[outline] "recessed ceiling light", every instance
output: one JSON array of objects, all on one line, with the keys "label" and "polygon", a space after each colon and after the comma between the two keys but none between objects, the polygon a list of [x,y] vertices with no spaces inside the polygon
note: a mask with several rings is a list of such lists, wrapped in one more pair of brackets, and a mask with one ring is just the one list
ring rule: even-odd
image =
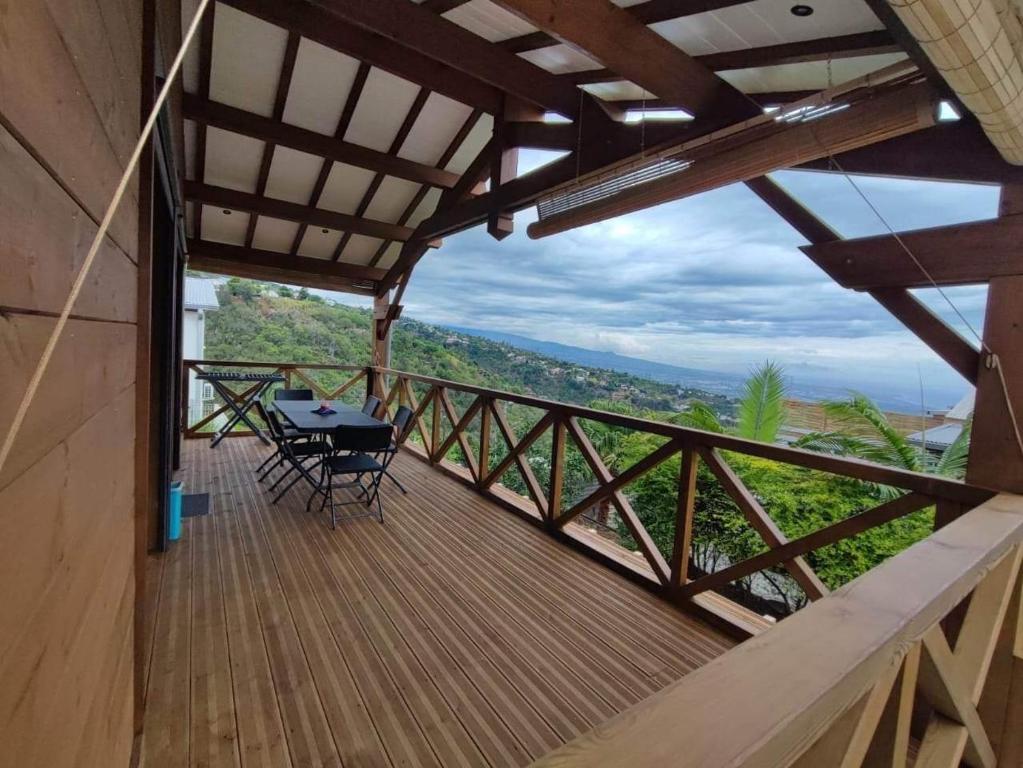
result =
[{"label": "recessed ceiling light", "polygon": [[321,230],[322,234],[328,234],[329,232],[329,230],[325,228],[324,228],[322,229]]},{"label": "recessed ceiling light", "polygon": [[790,12],[797,17],[806,17],[810,16],[814,13],[814,9],[810,6],[805,4],[798,4],[791,7]]},{"label": "recessed ceiling light", "polygon": [[231,215],[232,211],[228,209],[222,209],[222,213],[225,215]]}]

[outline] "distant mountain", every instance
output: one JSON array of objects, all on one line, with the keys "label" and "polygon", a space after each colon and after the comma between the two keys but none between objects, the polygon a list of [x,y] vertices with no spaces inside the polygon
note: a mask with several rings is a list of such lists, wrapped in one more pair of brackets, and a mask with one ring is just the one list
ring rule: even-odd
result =
[{"label": "distant mountain", "polygon": [[617,353],[592,350],[554,342],[537,340],[513,334],[454,326],[447,326],[453,331],[467,335],[480,337],[578,365],[621,372],[655,381],[733,396],[740,394],[745,377],[733,374],[689,368],[624,356]]},{"label": "distant mountain", "polygon": [[[624,356],[614,352],[600,351],[494,331],[455,326],[448,326],[451,330],[465,335],[476,336],[534,352],[565,362],[620,372],[667,384],[672,384],[731,397],[741,397],[745,376],[731,373],[689,368]],[[903,413],[918,413],[921,406],[919,399],[914,393],[899,392],[863,384],[846,387],[792,378],[788,387],[791,398],[813,401],[845,398],[851,388],[859,389],[872,398],[882,409]],[[937,409],[950,407],[960,396],[953,393],[939,393],[948,398],[949,402],[927,402],[926,407]]]}]

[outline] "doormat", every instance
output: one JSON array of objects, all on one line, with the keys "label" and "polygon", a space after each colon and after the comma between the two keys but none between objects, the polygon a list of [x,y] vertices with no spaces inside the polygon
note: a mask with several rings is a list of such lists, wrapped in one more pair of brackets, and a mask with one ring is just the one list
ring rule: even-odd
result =
[{"label": "doormat", "polygon": [[182,495],[182,518],[192,517],[205,515],[209,513],[210,503],[210,493],[194,493]]}]

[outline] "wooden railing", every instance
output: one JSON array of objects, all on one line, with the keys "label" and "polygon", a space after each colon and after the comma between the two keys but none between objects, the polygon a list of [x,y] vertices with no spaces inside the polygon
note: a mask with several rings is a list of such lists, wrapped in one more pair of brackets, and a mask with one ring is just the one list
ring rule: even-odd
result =
[{"label": "wooden railing", "polygon": [[535,763],[535,768],[648,767],[685,764],[688,768],[862,766],[959,766],[1019,768],[1023,763],[1023,621],[1020,568],[1023,551],[1023,496],[1001,495],[983,504],[835,592]]},{"label": "wooden railing", "polygon": [[[829,591],[804,557],[810,553],[933,505],[940,526],[993,496],[991,492],[937,476],[915,473],[854,459],[745,440],[730,435],[699,431],[670,424],[388,369],[372,370],[372,386],[391,415],[400,404],[414,411],[415,445],[405,442],[408,450],[476,488],[480,493],[536,522],[554,535],[651,587],[666,597],[722,621],[743,634],[754,634],[768,624],[722,603],[713,592],[743,577],[774,568],[784,568],[811,601],[821,599]],[[725,459],[725,452],[743,454],[902,489],[907,493],[797,539],[789,540]],[[703,462],[766,546],[765,552],[709,574],[694,574],[690,562],[698,462]],[[657,547],[625,493],[630,484],[675,455],[681,455],[674,540],[669,557]],[[646,457],[614,474],[605,464],[583,427],[587,421],[642,432],[664,438]],[[580,515],[602,503],[615,509],[642,556],[642,561],[575,523]],[[572,505],[564,504],[565,454],[569,444],[579,451],[596,480],[596,488]],[[550,447],[545,463],[549,470],[545,490],[526,454],[548,432]],[[506,412],[511,405],[537,409],[537,418],[521,436],[514,433]],[[513,494],[498,482],[517,471],[527,495]],[[507,452],[496,464],[491,457],[494,432]],[[456,407],[455,396],[465,401],[461,411]],[[460,461],[449,460],[454,451]]]},{"label": "wooden railing", "polygon": [[[308,388],[313,390],[317,399],[337,399],[344,396],[361,382],[368,381],[369,367],[347,365],[228,361],[185,359],[182,366],[181,413],[182,434],[185,439],[211,438],[215,433],[209,428],[218,418],[229,414],[229,407],[225,404],[215,408],[211,413],[205,415],[193,424],[189,424],[188,404],[189,374],[216,371],[238,371],[268,373],[278,373],[284,376],[284,388]],[[317,380],[317,374],[326,371],[343,373],[342,382],[329,387]],[[242,402],[258,385],[238,389],[235,398],[238,403]],[[242,429],[230,432],[231,437],[251,436],[251,431]]]},{"label": "wooden railing", "polygon": [[[380,416],[405,405],[413,411],[413,437],[405,442],[406,451],[467,484],[555,536],[683,606],[753,638],[671,686],[537,762],[544,768],[627,765],[642,768],[680,763],[695,768],[813,766],[938,766],[1023,766],[1023,579],[1023,497],[999,494],[939,477],[908,472],[859,460],[820,454],[383,368],[188,361],[186,370],[230,367],[278,371],[324,398],[349,393],[360,380],[383,401]],[[788,540],[726,460],[725,454],[743,454],[905,490],[903,495],[800,538]],[[688,568],[699,461],[704,463],[767,547],[763,553],[705,575]],[[938,531],[830,594],[805,559],[811,552],[933,504]],[[781,566],[814,603],[764,632],[766,626],[715,593],[722,586],[751,573]],[[624,492],[631,483],[675,455],[680,455],[676,528],[670,557],[660,552]],[[585,429],[592,422],[658,436],[649,454],[615,474],[607,467]],[[602,502],[614,507],[642,555],[636,558],[576,524],[580,514]],[[573,504],[563,499],[567,446],[577,449],[596,478],[596,486]],[[528,452],[548,435],[546,490]],[[333,368],[353,374],[338,386],[323,388],[311,372]],[[518,436],[507,413],[513,407],[535,409],[533,422]],[[526,495],[517,495],[499,481],[517,472]],[[496,441],[504,455],[491,454]]]},{"label": "wooden railing", "polygon": [[[783,569],[810,602],[823,598],[829,590],[807,560],[811,553],[928,507],[936,507],[936,523],[941,526],[993,496],[991,492],[937,476],[909,472],[856,459],[811,452],[614,413],[384,368],[314,364],[187,360],[183,371],[230,370],[280,372],[287,386],[311,387],[318,398],[361,400],[360,382],[384,401],[380,414],[392,416],[401,404],[413,409],[412,439],[405,441],[407,451],[475,488],[478,492],[525,517],[558,538],[666,597],[744,637],[771,626],[767,619],[720,597],[728,585],[755,574]],[[730,464],[727,454],[742,454],[905,490],[905,494],[790,541]],[[709,573],[699,572],[690,562],[697,491],[697,468],[702,461],[763,543],[764,552]],[[677,505],[672,546],[661,551],[626,494],[631,484],[666,461],[678,456]],[[655,437],[651,451],[633,465],[612,473],[586,431],[592,423],[639,432]],[[579,522],[599,505],[614,510],[638,551],[638,556]],[[595,480],[583,497],[565,502],[566,452],[577,451]],[[225,405],[184,430],[185,438],[210,436],[209,425],[228,409]],[[532,410],[533,419],[517,434],[508,413],[510,409]],[[534,464],[543,439],[543,473],[540,478]],[[330,387],[316,379],[329,370],[334,375]]]}]

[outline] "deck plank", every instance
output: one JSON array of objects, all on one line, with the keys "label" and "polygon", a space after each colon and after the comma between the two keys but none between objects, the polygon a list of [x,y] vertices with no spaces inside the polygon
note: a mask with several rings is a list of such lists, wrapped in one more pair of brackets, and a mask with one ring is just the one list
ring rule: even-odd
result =
[{"label": "deck plank", "polygon": [[185,521],[185,535],[167,554],[150,557],[147,626],[152,633],[145,737],[146,766],[332,766],[386,768],[419,765],[512,767],[529,763],[726,651],[733,641],[550,538],[473,491],[411,457],[400,455],[392,467],[411,490],[405,497],[388,483],[384,489],[385,525],[370,519],[342,522],[334,532],[322,515],[304,512],[306,493],[296,489],[275,506],[251,471],[267,453],[258,440],[229,439],[212,451],[204,440],[184,443],[182,476],[187,490],[211,492],[212,514]]}]

